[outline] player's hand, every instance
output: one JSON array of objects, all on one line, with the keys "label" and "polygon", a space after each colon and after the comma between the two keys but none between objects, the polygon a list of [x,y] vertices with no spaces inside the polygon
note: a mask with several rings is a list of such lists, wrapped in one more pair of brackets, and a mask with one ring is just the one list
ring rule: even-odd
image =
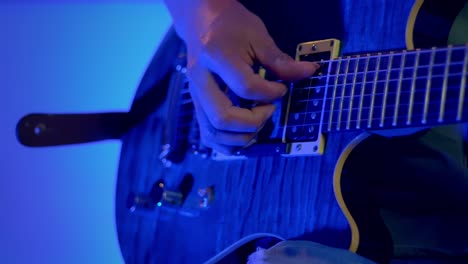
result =
[{"label": "player's hand", "polygon": [[[176,29],[184,40],[188,50],[188,64],[187,71],[190,84],[190,89],[200,127],[202,143],[223,153],[231,153],[238,148],[252,144],[255,136],[275,110],[274,106],[271,102],[281,97],[287,92],[287,88],[281,83],[266,80],[255,73],[252,67],[255,63],[261,65],[282,80],[289,81],[310,77],[319,66],[310,62],[297,62],[279,49],[269,34],[263,22],[256,16],[235,0],[218,0],[216,7],[202,7],[199,11],[199,15],[191,20],[187,17],[180,20],[175,19]],[[232,102],[220,88],[214,77],[213,73],[217,74],[229,88],[239,97],[263,102],[252,109],[247,109],[234,106]]]}]

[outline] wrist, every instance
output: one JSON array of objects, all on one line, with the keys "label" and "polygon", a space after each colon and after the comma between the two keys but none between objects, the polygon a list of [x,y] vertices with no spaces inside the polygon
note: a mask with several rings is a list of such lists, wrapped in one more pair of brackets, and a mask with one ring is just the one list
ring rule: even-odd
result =
[{"label": "wrist", "polygon": [[173,20],[174,27],[182,39],[186,41],[189,38],[202,36],[217,17],[228,7],[238,0],[163,0]]}]

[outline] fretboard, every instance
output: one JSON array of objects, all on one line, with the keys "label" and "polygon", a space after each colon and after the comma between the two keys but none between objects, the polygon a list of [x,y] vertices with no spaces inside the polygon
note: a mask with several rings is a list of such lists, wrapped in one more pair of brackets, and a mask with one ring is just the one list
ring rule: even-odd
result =
[{"label": "fretboard", "polygon": [[465,94],[468,71],[468,45],[433,49],[383,53],[344,57],[323,63],[322,74],[295,84],[291,92],[291,98],[287,120],[286,133],[287,138],[292,140],[313,139],[317,136],[317,131],[328,132],[359,130],[372,130],[427,126],[468,121],[468,102]]}]

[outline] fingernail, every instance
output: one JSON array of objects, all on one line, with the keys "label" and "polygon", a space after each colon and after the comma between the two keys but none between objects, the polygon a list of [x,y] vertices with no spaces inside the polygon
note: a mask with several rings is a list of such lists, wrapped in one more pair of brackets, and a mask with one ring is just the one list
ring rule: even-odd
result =
[{"label": "fingernail", "polygon": [[[311,76],[316,70],[320,68],[320,65],[318,63],[312,62],[310,64],[308,63],[304,65],[303,64],[303,69],[304,75],[306,78]],[[314,67],[313,68],[312,70],[310,66]]]},{"label": "fingernail", "polygon": [[[272,110],[270,110],[268,117],[271,117],[276,110],[276,107],[273,107]],[[287,93],[287,89],[286,91],[283,95],[283,96]]]},{"label": "fingernail", "polygon": [[256,143],[257,143],[257,139],[255,138],[253,139],[246,144],[243,148],[247,148],[251,146]]},{"label": "fingernail", "polygon": [[311,65],[313,66],[314,70],[315,71],[320,68],[320,64],[316,63],[317,62],[312,62]]}]

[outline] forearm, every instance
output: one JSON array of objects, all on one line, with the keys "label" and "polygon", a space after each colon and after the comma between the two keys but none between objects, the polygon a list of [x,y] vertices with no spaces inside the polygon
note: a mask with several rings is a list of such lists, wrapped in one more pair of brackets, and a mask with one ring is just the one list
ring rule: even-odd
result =
[{"label": "forearm", "polygon": [[173,20],[174,25],[179,35],[185,40],[192,36],[200,37],[208,27],[224,9],[237,0],[163,0]]}]

